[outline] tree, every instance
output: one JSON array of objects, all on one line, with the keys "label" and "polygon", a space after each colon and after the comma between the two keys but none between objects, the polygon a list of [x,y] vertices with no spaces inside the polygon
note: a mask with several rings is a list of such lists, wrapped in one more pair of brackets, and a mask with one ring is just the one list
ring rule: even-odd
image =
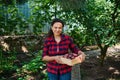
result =
[{"label": "tree", "polygon": [[[110,1],[100,0],[102,1],[98,2],[96,0],[95,4],[96,2],[95,6],[96,4],[95,11],[97,12],[98,13],[93,13],[93,14],[98,16],[94,16],[94,21],[93,23],[94,25],[92,29],[94,33],[93,33],[98,46],[100,48],[101,52],[100,57],[101,61],[101,65],[103,65],[104,59],[105,59],[107,50],[109,46],[111,46],[117,42],[117,40],[116,40],[119,34],[120,30],[119,25],[120,27],[119,21],[120,23],[120,19],[118,13],[119,13],[118,10],[120,9],[119,6],[120,6],[119,3],[120,1],[119,0],[115,0],[112,4]],[[96,11],[97,10],[99,10],[99,12]]]},{"label": "tree", "polygon": [[[4,2],[7,0],[2,0],[2,2],[0,4],[0,12],[3,14],[0,14],[0,31],[1,31],[0,35],[10,35],[15,34],[13,35],[24,34],[28,34],[30,29],[28,28],[32,26],[33,28],[33,32],[29,33],[32,34],[40,34],[42,32],[42,28],[47,25],[45,24],[48,23],[49,23],[54,16],[55,18],[55,9],[56,5],[54,0],[27,0],[23,1],[19,0],[13,0],[12,2],[8,3]],[[25,4],[27,2],[29,5],[30,10],[31,10],[29,14],[32,14],[29,16],[30,17],[26,19],[24,15],[20,12],[19,13],[18,6],[18,5]]]},{"label": "tree", "polygon": [[[86,36],[85,35],[89,37],[92,37],[88,39],[94,41],[95,39],[95,44],[97,44],[101,51],[100,58],[101,65],[103,65],[104,59],[105,61],[106,54],[108,47],[109,47],[117,43],[117,37],[119,36],[120,32],[120,17],[119,13],[120,15],[119,9],[120,11],[120,0],[87,0],[84,5],[84,7],[79,7],[79,9],[76,5],[77,9],[71,8],[67,10],[66,11],[66,7],[65,9],[66,13],[72,13],[68,15],[70,16],[69,20],[72,22],[70,22],[72,26],[74,22],[77,22],[78,25],[77,26],[81,27],[83,26],[84,27],[84,31],[87,33],[82,35]],[[79,37],[80,37],[81,33],[78,33],[75,38],[82,42]],[[75,27],[74,25],[75,29],[72,30],[73,33],[72,33],[71,32],[72,36],[76,36],[74,35],[73,34],[76,33],[74,32],[78,32],[78,30],[76,31],[76,27],[76,25]],[[83,40],[87,40],[87,38],[85,39],[83,39],[84,37],[81,39]],[[77,42],[78,45],[81,42]],[[80,28],[79,30],[81,30]],[[75,4],[74,5],[75,7]],[[63,9],[64,11],[64,8]],[[73,15],[75,16],[72,16]]]}]

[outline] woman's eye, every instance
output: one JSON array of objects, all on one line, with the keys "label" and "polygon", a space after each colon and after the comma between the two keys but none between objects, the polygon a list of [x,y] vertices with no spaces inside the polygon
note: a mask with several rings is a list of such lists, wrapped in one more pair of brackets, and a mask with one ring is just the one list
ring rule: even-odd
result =
[{"label": "woman's eye", "polygon": [[63,29],[60,27],[53,27],[56,29]]},{"label": "woman's eye", "polygon": [[60,26],[59,29],[62,29]]},{"label": "woman's eye", "polygon": [[54,28],[57,29],[57,27]]}]

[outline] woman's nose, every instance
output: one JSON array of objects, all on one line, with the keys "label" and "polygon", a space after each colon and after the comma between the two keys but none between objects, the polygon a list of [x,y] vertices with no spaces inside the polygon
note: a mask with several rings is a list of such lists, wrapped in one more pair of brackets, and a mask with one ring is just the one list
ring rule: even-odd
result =
[{"label": "woman's nose", "polygon": [[59,31],[59,28],[57,28],[56,31]]}]

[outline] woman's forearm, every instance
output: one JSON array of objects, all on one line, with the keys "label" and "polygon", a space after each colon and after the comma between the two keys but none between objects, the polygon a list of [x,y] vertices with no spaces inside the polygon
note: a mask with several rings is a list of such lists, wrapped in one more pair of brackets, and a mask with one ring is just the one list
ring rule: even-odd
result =
[{"label": "woman's forearm", "polygon": [[47,62],[55,60],[55,56],[44,56],[42,60],[44,61],[48,61]]},{"label": "woman's forearm", "polygon": [[51,62],[49,61],[54,61],[54,59],[57,63],[62,64],[64,63],[61,61],[61,57],[63,56],[44,56],[42,60],[44,61]]}]

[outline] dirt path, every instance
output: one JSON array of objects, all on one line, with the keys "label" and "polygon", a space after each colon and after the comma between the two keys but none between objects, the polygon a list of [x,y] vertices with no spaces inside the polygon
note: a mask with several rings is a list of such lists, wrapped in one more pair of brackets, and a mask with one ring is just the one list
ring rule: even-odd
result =
[{"label": "dirt path", "polygon": [[[113,46],[108,48],[107,52],[107,56],[111,56],[116,54],[113,53],[120,53],[120,44]],[[87,51],[84,53],[88,56],[86,57],[97,56],[100,54],[100,49],[96,49],[98,50]]]},{"label": "dirt path", "polygon": [[120,80],[120,45],[118,45],[108,48],[107,55],[108,56],[105,61],[104,66],[101,67],[99,64],[99,60],[97,56],[100,54],[100,50],[99,49],[97,50],[89,51],[85,52],[86,56],[86,59],[84,63],[82,63],[80,67],[81,67],[81,77],[82,79],[80,80]]}]

